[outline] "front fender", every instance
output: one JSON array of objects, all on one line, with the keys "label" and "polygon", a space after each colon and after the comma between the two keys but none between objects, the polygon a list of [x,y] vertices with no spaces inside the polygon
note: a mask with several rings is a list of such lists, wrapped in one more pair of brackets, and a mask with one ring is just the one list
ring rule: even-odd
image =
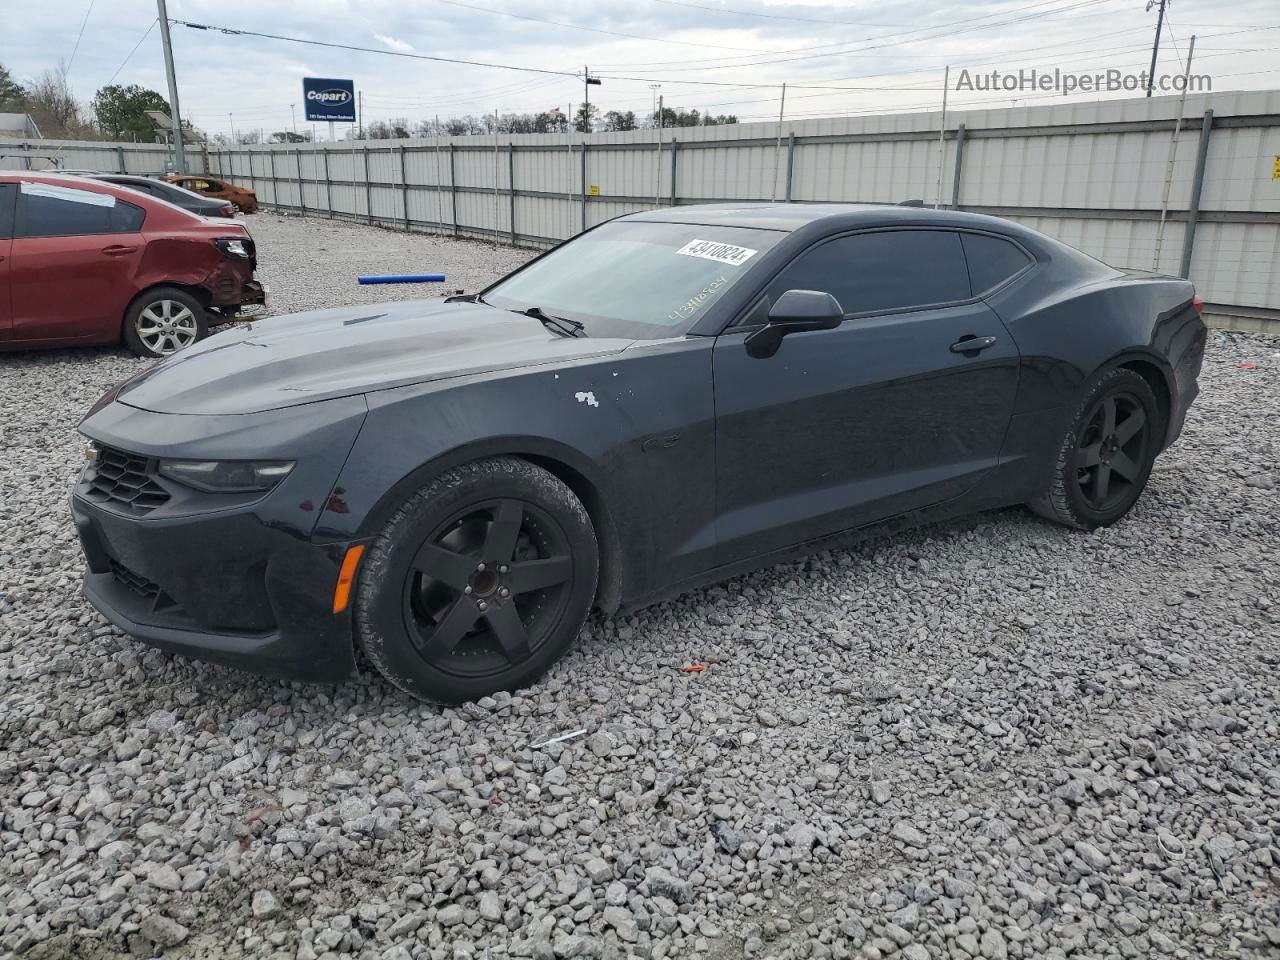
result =
[{"label": "front fender", "polygon": [[567,481],[593,515],[604,550],[625,558],[621,598],[649,592],[656,583],[679,579],[711,561],[705,550],[690,546],[695,533],[714,525],[714,412],[711,378],[711,341],[702,337],[642,343],[621,353],[571,362],[408,386],[368,394],[369,414],[315,531],[321,542],[375,537],[396,506],[431,477],[461,463],[488,456],[517,455],[538,462]]}]

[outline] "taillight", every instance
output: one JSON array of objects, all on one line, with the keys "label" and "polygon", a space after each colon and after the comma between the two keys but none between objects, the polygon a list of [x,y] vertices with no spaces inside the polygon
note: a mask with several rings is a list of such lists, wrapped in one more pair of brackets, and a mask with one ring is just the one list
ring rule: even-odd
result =
[{"label": "taillight", "polygon": [[1193,295],[1192,306],[1197,315],[1202,315],[1205,306],[1205,302],[1199,295]]},{"label": "taillight", "polygon": [[234,217],[235,213],[235,209],[233,205],[229,203],[225,203],[221,209],[221,215],[225,217]]}]

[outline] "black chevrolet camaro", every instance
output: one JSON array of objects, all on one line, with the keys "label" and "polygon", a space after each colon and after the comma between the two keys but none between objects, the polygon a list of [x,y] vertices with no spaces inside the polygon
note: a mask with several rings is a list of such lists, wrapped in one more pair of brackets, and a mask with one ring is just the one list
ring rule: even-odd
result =
[{"label": "black chevrolet camaro", "polygon": [[353,671],[357,643],[392,683],[417,696],[457,701],[528,684],[566,651],[591,609],[634,608],[832,539],[1022,502],[1049,518],[1084,530],[1118,521],[1139,498],[1157,454],[1177,437],[1196,392],[1206,333],[1190,282],[1112,268],[1041,234],[997,218],[915,208],[791,204],[670,208],[608,221],[534,260],[475,296],[377,306],[344,307],[264,320],[208,338],[107,393],[82,421],[90,456],[71,501],[88,565],[84,592],[105,616],[131,635],[171,650],[298,679],[337,681]]}]

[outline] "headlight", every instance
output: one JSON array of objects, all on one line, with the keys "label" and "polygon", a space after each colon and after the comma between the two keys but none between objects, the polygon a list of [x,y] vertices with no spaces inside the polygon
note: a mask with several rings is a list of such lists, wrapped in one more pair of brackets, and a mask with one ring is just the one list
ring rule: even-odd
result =
[{"label": "headlight", "polygon": [[295,461],[207,461],[161,460],[157,469],[161,475],[183,484],[205,492],[222,493],[234,493],[266,491],[271,489],[287,476],[295,465]]},{"label": "headlight", "polygon": [[235,258],[248,259],[251,255],[245,240],[237,238],[221,238],[213,240],[214,245],[226,256]]}]

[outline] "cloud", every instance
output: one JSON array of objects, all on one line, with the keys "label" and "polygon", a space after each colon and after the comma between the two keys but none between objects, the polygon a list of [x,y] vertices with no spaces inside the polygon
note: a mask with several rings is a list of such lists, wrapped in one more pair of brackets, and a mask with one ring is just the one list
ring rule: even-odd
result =
[{"label": "cloud", "polygon": [[382,43],[390,49],[397,52],[412,52],[414,48],[411,44],[397,38],[378,33],[373,33],[374,38]]}]

